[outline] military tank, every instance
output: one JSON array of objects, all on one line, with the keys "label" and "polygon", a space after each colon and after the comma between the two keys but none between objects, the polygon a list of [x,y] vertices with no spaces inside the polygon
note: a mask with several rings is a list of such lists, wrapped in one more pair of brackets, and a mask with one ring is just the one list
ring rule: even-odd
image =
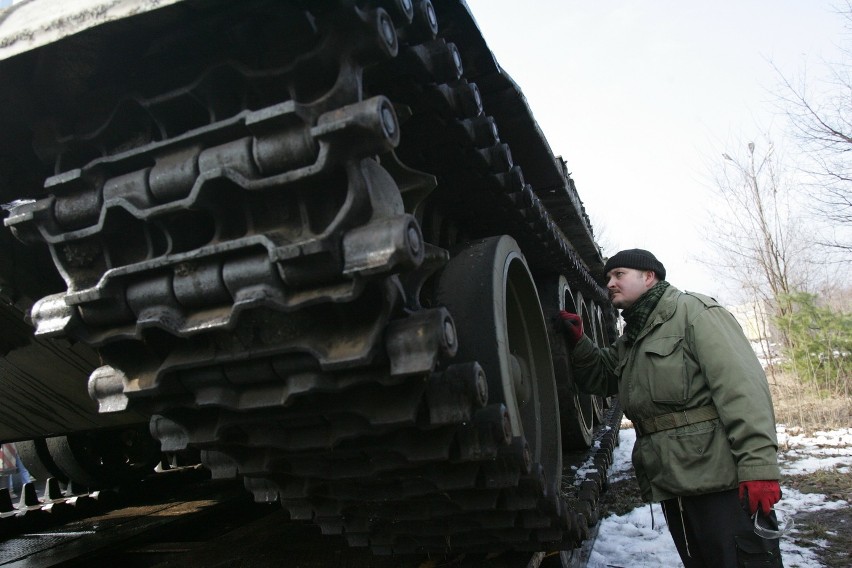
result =
[{"label": "military tank", "polygon": [[[595,502],[611,452],[614,431],[598,428],[617,413],[617,402],[578,394],[572,383],[567,351],[553,316],[562,308],[582,314],[587,333],[602,346],[614,339],[614,313],[599,282],[604,260],[564,160],[553,154],[520,90],[491,54],[467,5],[461,0],[139,0],[58,2],[31,0],[0,13],[0,193],[5,215],[0,254],[0,301],[2,355],[0,441],[15,441],[48,469],[91,487],[146,468],[154,454],[193,451],[216,478],[239,477],[257,501],[279,501],[293,519],[306,519],[358,546],[389,554],[516,550],[572,550],[596,523]],[[584,464],[598,473],[576,475]]]}]

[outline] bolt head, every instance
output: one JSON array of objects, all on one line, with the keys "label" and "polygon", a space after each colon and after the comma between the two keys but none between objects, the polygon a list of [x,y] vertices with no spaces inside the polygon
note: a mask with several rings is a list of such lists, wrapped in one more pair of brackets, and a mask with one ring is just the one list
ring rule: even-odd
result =
[{"label": "bolt head", "polygon": [[453,323],[450,319],[445,319],[443,324],[444,332],[444,338],[445,342],[448,347],[452,347],[456,345],[457,337],[455,328]]},{"label": "bolt head", "polygon": [[390,18],[387,13],[382,13],[380,17],[380,30],[383,39],[389,47],[393,47],[396,42],[396,31]]},{"label": "bolt head", "polygon": [[395,114],[389,105],[386,104],[382,106],[381,113],[381,118],[383,127],[388,137],[391,138],[395,136],[397,132],[397,122]]}]

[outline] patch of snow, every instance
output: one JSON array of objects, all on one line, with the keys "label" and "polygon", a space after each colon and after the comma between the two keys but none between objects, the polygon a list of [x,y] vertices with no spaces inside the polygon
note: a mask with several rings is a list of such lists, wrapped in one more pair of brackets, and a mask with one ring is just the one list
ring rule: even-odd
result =
[{"label": "patch of snow", "polygon": [[778,425],[777,432],[780,451],[779,459],[782,471],[785,475],[796,475],[812,473],[821,469],[830,469],[835,468],[842,473],[848,473],[852,464],[852,428],[841,429],[830,432],[816,432],[811,436],[805,435],[800,429],[794,428],[789,429],[782,425]]},{"label": "patch of snow", "polygon": [[[683,567],[670,535],[660,507],[656,503],[652,508],[646,505],[621,516],[612,515],[602,520],[597,538],[589,557],[588,568],[627,567]],[[848,472],[852,465],[852,429],[844,429],[807,436],[778,426],[779,446],[784,449],[778,454],[783,474],[809,473],[829,467]],[[836,509],[850,506],[847,501],[832,501],[819,494],[806,494],[782,485],[782,499],[777,506],[793,512],[794,521],[797,513]],[[795,544],[794,539],[798,532],[795,527],[780,540],[785,568],[819,568],[824,566],[812,550]],[[610,480],[615,481],[626,478],[630,469],[631,450],[635,442],[635,432],[626,421],[619,434],[620,443],[614,451]]]}]

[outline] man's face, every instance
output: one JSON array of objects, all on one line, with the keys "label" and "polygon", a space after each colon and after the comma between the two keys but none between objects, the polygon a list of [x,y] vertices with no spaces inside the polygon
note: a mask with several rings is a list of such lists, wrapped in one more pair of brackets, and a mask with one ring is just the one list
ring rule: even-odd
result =
[{"label": "man's face", "polygon": [[607,273],[608,282],[607,285],[612,303],[616,308],[625,309],[633,305],[637,299],[655,284],[657,280],[655,273],[652,271],[644,271],[628,268],[614,268]]}]

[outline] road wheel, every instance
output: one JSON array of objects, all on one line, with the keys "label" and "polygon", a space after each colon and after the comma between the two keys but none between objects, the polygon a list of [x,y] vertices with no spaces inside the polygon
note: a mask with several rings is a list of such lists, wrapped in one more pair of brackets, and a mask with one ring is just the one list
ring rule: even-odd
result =
[{"label": "road wheel", "polygon": [[37,480],[41,486],[48,478],[56,478],[61,484],[67,484],[68,480],[64,473],[60,470],[51,457],[44,437],[32,440],[15,442],[16,449],[21,461],[32,479]]},{"label": "road wheel", "polygon": [[533,461],[543,466],[549,489],[555,490],[561,475],[562,460],[557,396],[547,331],[536,288],[525,260],[516,242],[511,237],[501,236],[468,243],[455,253],[441,275],[436,294],[438,303],[448,308],[456,323],[459,346],[456,361],[478,361],[485,372],[489,391],[489,403],[502,402],[508,408],[513,437],[523,437],[529,445]]},{"label": "road wheel", "polygon": [[588,395],[581,395],[575,387],[571,365],[570,354],[564,338],[562,324],[557,315],[559,311],[564,310],[574,313],[579,313],[575,304],[571,289],[565,277],[560,275],[543,279],[539,283],[545,317],[552,322],[550,343],[557,388],[560,417],[562,447],[564,451],[585,450],[591,446],[593,423],[588,410],[584,411],[583,401],[588,399]]},{"label": "road wheel", "polygon": [[73,484],[90,489],[108,488],[133,479],[139,479],[152,472],[154,467],[160,460],[159,444],[148,434],[147,426],[112,430],[106,430],[46,438],[47,448],[56,465]]},{"label": "road wheel", "polygon": [[[598,338],[598,321],[595,316],[595,305],[590,301],[586,301],[581,293],[577,292],[574,299],[577,314],[581,316],[583,323],[584,333],[599,347],[603,347]],[[581,392],[578,396],[581,409],[585,422],[592,429],[596,425],[602,423],[605,407],[604,398],[599,396]]]}]

